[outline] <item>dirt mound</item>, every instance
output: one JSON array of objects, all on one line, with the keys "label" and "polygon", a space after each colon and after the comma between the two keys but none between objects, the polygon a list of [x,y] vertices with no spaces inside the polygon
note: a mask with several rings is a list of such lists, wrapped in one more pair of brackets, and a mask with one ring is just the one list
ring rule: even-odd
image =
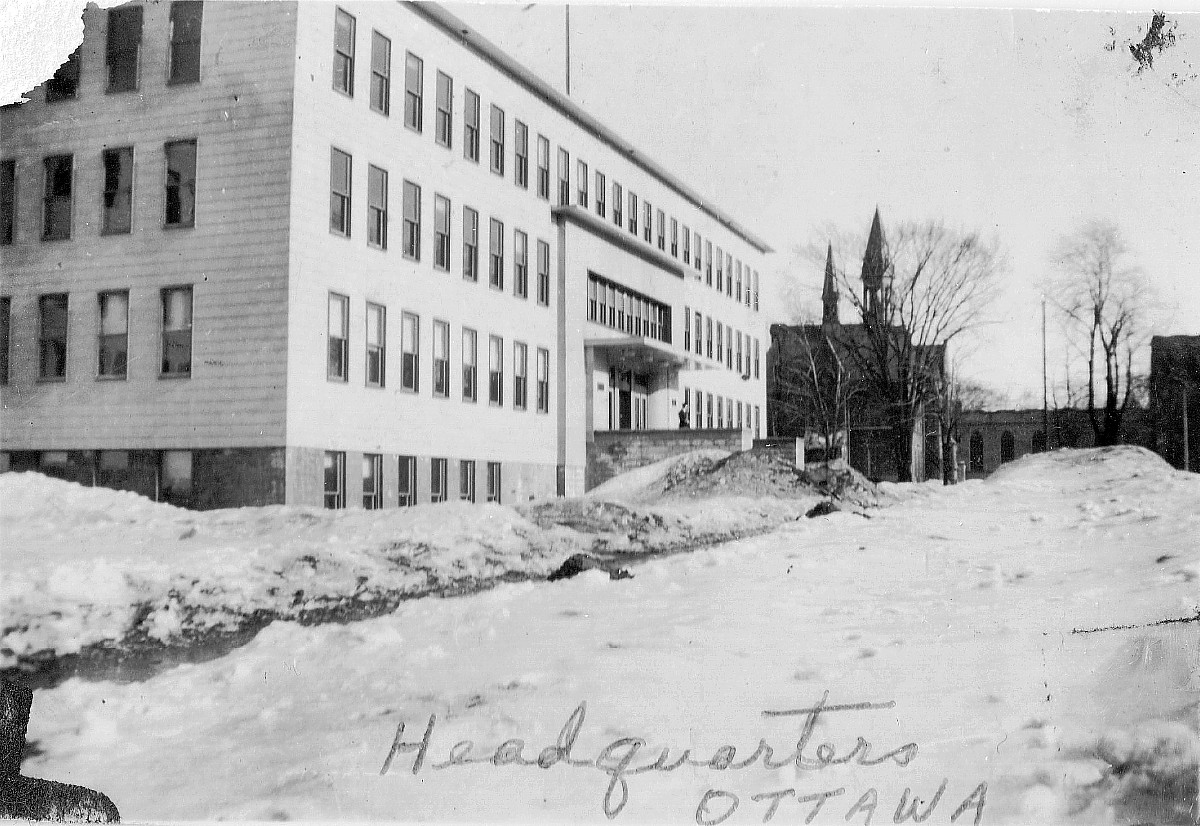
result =
[{"label": "dirt mound", "polygon": [[800,471],[786,458],[774,452],[753,450],[736,453],[722,459],[704,458],[676,465],[663,478],[663,499],[694,499],[720,495],[785,498],[810,498],[815,495],[828,497],[863,505],[874,504],[879,496],[876,487],[863,476],[843,462],[818,463]]}]

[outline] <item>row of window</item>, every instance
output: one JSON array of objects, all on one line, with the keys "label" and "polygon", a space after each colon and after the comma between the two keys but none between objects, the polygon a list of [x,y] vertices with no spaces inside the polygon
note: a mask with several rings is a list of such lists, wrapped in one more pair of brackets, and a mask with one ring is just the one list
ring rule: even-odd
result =
[{"label": "row of window", "polygon": [[[159,346],[159,376],[185,377],[190,375],[192,361],[193,293],[191,285],[160,289]],[[98,332],[95,343],[95,377],[105,379],[126,379],[129,370],[130,294],[128,290],[98,292],[94,311],[98,320]],[[38,367],[37,376],[40,381],[65,381],[67,377],[70,296],[67,292],[39,295],[36,334]],[[8,384],[11,316],[11,297],[0,297],[0,383]]]},{"label": "row of window", "polygon": [[[142,64],[143,7],[131,5],[108,10],[104,59],[105,89],[107,93],[138,91],[140,85]],[[169,38],[165,81],[167,85],[199,83],[203,5],[202,0],[176,0],[170,4]],[[77,98],[81,74],[81,48],[77,48],[44,86],[47,104]]]},{"label": "row of window", "polygon": [[589,272],[588,291],[588,320],[596,323],[634,335],[671,343],[671,310],[669,306],[594,274]]},{"label": "row of window", "polygon": [[[341,451],[327,451],[324,456],[324,506],[330,509],[346,508],[347,485],[346,472],[346,453]],[[383,456],[379,454],[362,454],[362,505],[369,510],[382,509],[385,505],[383,490]],[[398,456],[398,493],[396,505],[403,507],[417,504],[417,469],[415,456]],[[430,503],[449,502],[449,484],[450,462],[445,458],[431,458],[430,463]],[[476,502],[476,460],[461,460],[457,462],[458,478],[458,499],[471,502]],[[487,502],[501,503],[502,476],[501,463],[489,461],[485,463]]]},{"label": "row of window", "polygon": [[[162,183],[164,198],[163,225],[170,228],[195,226],[197,143],[195,139],[166,142],[163,147],[163,174]],[[130,234],[133,228],[134,146],[103,149],[99,159],[103,172],[103,186],[99,194],[101,235]],[[59,154],[42,158],[42,197],[41,238],[48,241],[70,239],[73,233],[76,163],[74,154]],[[0,160],[0,245],[12,245],[15,237],[17,172],[15,159]]]},{"label": "row of window", "polygon": [[[330,185],[330,230],[348,238],[351,234],[353,160],[352,155],[332,147]],[[387,250],[389,186],[387,170],[368,164],[367,241],[369,246]],[[422,189],[418,184],[404,179],[402,183],[402,255],[420,262],[422,254]],[[453,208],[449,198],[435,192],[433,199],[433,267],[449,273],[451,267],[452,227]],[[462,212],[462,273],[465,280],[477,281],[479,277],[480,237],[480,217],[478,211],[464,204]],[[508,267],[506,251],[507,232],[502,221],[492,216],[489,220],[488,258],[490,287],[504,291]],[[529,298],[530,241],[528,233],[514,227],[512,231],[512,288],[515,296]],[[536,239],[536,298],[539,305],[550,306],[550,247],[547,241]]]},{"label": "row of window", "polygon": [[[707,284],[758,311],[759,273],[716,246],[715,283],[713,244],[672,217],[663,212],[646,199],[641,202],[641,222],[639,231],[639,197],[631,190],[626,193],[617,181],[611,181],[613,222],[663,252],[669,252],[672,257],[694,267],[697,273],[706,272]],[[341,8],[336,9],[333,78],[334,89],[353,98],[357,19]],[[574,193],[571,184],[571,158],[568,149],[559,146],[556,157],[556,202],[565,207],[574,203],[586,209],[592,208],[591,175],[587,162],[576,158]],[[372,30],[370,108],[384,115],[389,115],[391,67],[391,39]],[[423,132],[424,60],[408,51],[405,55],[404,125],[417,133]],[[448,149],[454,148],[454,79],[440,70],[436,73],[434,142]],[[507,175],[508,145],[508,117],[503,108],[491,103],[489,111],[489,168],[499,176]],[[466,87],[463,102],[463,156],[471,162],[479,163],[482,123],[481,99],[477,93]],[[528,190],[530,182],[530,131],[526,123],[514,118],[512,130],[512,172],[515,185]],[[536,193],[539,198],[551,201],[551,143],[544,135],[536,134]],[[599,217],[608,219],[608,180],[596,169],[594,208]]]},{"label": "row of window", "polygon": [[[745,376],[760,377],[760,344],[758,339],[704,315],[697,310],[693,316],[689,307],[684,308],[684,350],[702,356],[712,359]],[[715,334],[715,351],[714,346],[714,330]]]},{"label": "row of window", "polygon": [[[382,305],[367,301],[365,332],[365,382],[367,386],[382,388],[388,383],[387,308]],[[327,378],[344,382],[349,380],[349,341],[350,299],[344,295],[330,292],[328,310],[328,351]],[[421,390],[421,320],[419,315],[404,311],[401,315],[401,355],[400,388],[415,393]],[[451,324],[435,318],[432,322],[432,396],[446,398],[451,395]],[[460,330],[459,369],[461,397],[463,401],[476,402],[478,397],[479,363],[479,332],[464,325]],[[502,336],[488,335],[488,401],[495,406],[505,405],[505,342]],[[512,402],[514,409],[525,410],[529,408],[529,345],[514,340],[511,344]],[[540,413],[549,413],[550,385],[550,354],[547,348],[537,347],[535,351],[535,409]]]},{"label": "row of window", "polygon": [[[681,419],[681,426],[686,423],[688,427],[713,429],[738,428],[750,428],[756,435],[761,433],[761,415],[759,406],[696,389],[694,393],[694,405]],[[693,397],[686,386],[681,393],[685,402],[690,402]]]}]

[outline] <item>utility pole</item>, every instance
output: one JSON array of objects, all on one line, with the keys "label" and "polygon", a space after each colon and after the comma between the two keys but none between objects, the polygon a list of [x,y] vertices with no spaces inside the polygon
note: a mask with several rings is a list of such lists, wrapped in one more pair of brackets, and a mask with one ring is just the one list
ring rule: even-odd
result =
[{"label": "utility pole", "polygon": [[1043,395],[1043,422],[1044,446],[1045,451],[1051,449],[1048,413],[1048,388],[1047,365],[1046,318],[1046,301],[1043,293],[1042,300],[1042,349]]}]

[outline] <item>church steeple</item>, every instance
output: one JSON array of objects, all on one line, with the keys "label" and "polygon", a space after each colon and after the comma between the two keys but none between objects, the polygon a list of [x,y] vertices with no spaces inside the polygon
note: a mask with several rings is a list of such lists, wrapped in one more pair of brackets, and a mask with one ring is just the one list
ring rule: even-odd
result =
[{"label": "church steeple", "polygon": [[887,244],[882,227],[878,206],[875,211],[862,266],[863,296],[863,320],[866,324],[886,322],[884,306],[888,299],[891,277],[889,271],[890,263],[887,259]]},{"label": "church steeple", "polygon": [[838,309],[839,297],[835,280],[831,242],[827,250],[827,259],[825,269],[822,297],[823,310],[822,323],[826,325],[839,325]]}]

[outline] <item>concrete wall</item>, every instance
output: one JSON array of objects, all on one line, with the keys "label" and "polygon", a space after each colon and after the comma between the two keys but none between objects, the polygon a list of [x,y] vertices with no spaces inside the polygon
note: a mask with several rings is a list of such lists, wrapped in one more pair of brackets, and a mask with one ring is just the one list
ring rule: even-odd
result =
[{"label": "concrete wall", "polygon": [[750,449],[754,438],[749,430],[726,429],[722,430],[684,430],[658,430],[597,432],[588,447],[588,460],[586,486],[588,491],[616,475],[663,460],[672,456],[703,449],[737,451]]}]

